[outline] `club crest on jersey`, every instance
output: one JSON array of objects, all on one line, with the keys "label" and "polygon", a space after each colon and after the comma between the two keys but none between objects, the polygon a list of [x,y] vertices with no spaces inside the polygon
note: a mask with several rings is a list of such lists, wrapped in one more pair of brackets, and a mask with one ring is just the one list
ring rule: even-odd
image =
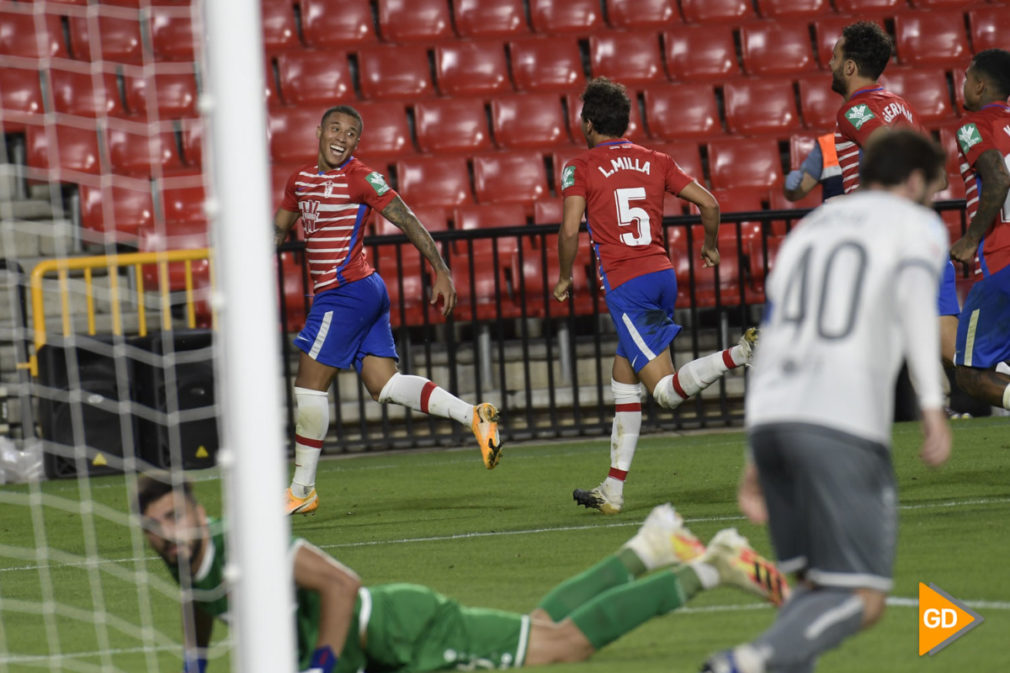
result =
[{"label": "club crest on jersey", "polygon": [[569,165],[563,169],[562,178],[562,189],[568,188],[574,185],[575,175],[575,166]]},{"label": "club crest on jersey", "polygon": [[845,116],[848,121],[858,130],[868,121],[876,117],[866,104],[860,104],[853,107],[846,111]]},{"label": "club crest on jersey", "polygon": [[384,178],[379,172],[372,172],[365,177],[366,181],[369,183],[376,193],[376,194],[380,196],[386,193],[390,189]]},{"label": "club crest on jersey", "polygon": [[641,162],[638,158],[631,158],[622,156],[610,159],[612,170],[608,171],[602,166],[598,166],[598,168],[604,176],[608,178],[620,170],[635,170],[646,174],[650,174],[650,161]]},{"label": "club crest on jersey", "polygon": [[313,234],[317,229],[317,220],[319,216],[319,210],[320,202],[313,200],[300,200],[299,205],[301,212],[303,231],[306,236]]},{"label": "club crest on jersey", "polygon": [[976,124],[972,123],[968,123],[959,128],[957,134],[957,140],[963,152],[967,153],[969,149],[982,141],[981,135],[977,128]]},{"label": "club crest on jersey", "polygon": [[328,181],[324,186],[324,193],[325,197],[329,197],[332,195],[333,187],[333,183]]}]

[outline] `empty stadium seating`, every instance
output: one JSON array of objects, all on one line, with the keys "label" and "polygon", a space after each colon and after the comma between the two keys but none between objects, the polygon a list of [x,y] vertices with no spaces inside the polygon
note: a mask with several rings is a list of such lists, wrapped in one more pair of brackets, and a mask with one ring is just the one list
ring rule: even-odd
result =
[{"label": "empty stadium seating", "polygon": [[609,24],[615,28],[624,29],[640,29],[645,28],[664,29],[681,22],[676,0],[606,0],[607,18]]},{"label": "empty stadium seating", "polygon": [[692,177],[700,184],[704,186],[706,184],[703,166],[698,144],[689,142],[675,142],[671,143],[659,144],[652,145],[653,149],[666,153],[674,159],[684,173]]},{"label": "empty stadium seating", "polygon": [[274,162],[299,164],[314,160],[318,155],[318,140],[315,132],[321,121],[322,109],[313,108],[277,108],[268,110],[267,121],[270,155]]},{"label": "empty stadium seating", "polygon": [[104,115],[125,116],[126,112],[119,95],[119,90],[116,75],[109,73],[94,75],[90,73],[55,69],[49,69],[49,83],[55,112],[88,117],[98,117]]},{"label": "empty stadium seating", "polygon": [[1010,31],[1010,12],[1006,7],[988,6],[972,7],[968,12],[971,42],[975,53],[989,48],[1005,48],[1006,44],[1005,40]]},{"label": "empty stadium seating", "polygon": [[467,96],[476,95],[490,97],[512,91],[512,84],[508,77],[508,68],[504,44],[497,40],[463,40],[436,45],[435,51],[435,74],[438,90],[445,96]]},{"label": "empty stadium seating", "polygon": [[925,124],[953,117],[954,113],[948,90],[946,75],[943,70],[930,68],[907,68],[891,67],[884,72],[881,81],[890,90],[906,99]]},{"label": "empty stadium seating", "polygon": [[145,50],[139,17],[127,18],[100,15],[94,17],[74,16],[68,17],[68,29],[74,57],[86,61],[107,61],[115,63],[141,65],[153,55]]},{"label": "empty stadium seating", "polygon": [[428,306],[426,299],[426,287],[430,286],[429,267],[414,247],[409,242],[400,244],[382,244],[366,248],[366,254],[385,282],[390,299],[390,321],[393,328],[405,325],[421,325],[426,323],[441,322],[440,312],[441,306],[436,307]]},{"label": "empty stadium seating", "polygon": [[[306,43],[310,46],[322,49],[331,49],[343,50],[355,45],[373,43],[377,41],[370,0],[341,0],[338,11],[333,11],[333,4],[327,0],[300,0],[299,4],[302,24],[302,33]],[[291,29],[295,28],[293,12],[288,12],[291,16]],[[284,0],[280,4],[290,9],[290,2]],[[288,16],[284,16],[283,23],[287,22]]]},{"label": "empty stadium seating", "polygon": [[840,13],[855,14],[861,14],[869,12],[887,12],[892,15],[902,10],[907,9],[907,0],[834,0],[835,9]]},{"label": "empty stadium seating", "polygon": [[378,16],[380,36],[383,40],[396,43],[413,42],[423,42],[431,45],[454,38],[451,17],[447,0],[378,0]]},{"label": "empty stadium seating", "polygon": [[[411,210],[420,223],[430,232],[440,232],[449,230],[450,211],[447,207],[430,205],[424,206],[410,205]],[[374,218],[375,228],[375,235],[380,236],[400,235],[404,234],[399,228],[380,214],[375,214]]]},{"label": "empty stadium seating", "polygon": [[98,131],[94,128],[81,128],[76,126],[56,125],[48,129],[52,134],[52,146],[46,128],[42,126],[29,126],[26,130],[26,163],[28,168],[37,171],[29,177],[57,182],[63,181],[76,182],[73,175],[66,174],[67,172],[97,175],[108,171],[108,165],[100,144]]},{"label": "empty stadium seating", "polygon": [[384,166],[399,157],[412,155],[414,151],[405,106],[401,101],[381,101],[355,104],[355,109],[361,114],[364,125],[359,145],[354,154],[364,162],[385,173]]},{"label": "empty stadium seating", "polygon": [[745,24],[740,28],[743,67],[750,74],[759,76],[801,73],[816,70],[818,65],[811,47],[808,23],[802,19],[780,19],[773,22],[756,22]]},{"label": "empty stadium seating", "polygon": [[747,0],[680,0],[681,10],[686,21],[692,23],[721,22],[734,22],[738,24],[750,19],[756,18],[751,3]]},{"label": "empty stadium seating", "polygon": [[344,102],[354,98],[353,83],[345,52],[333,50],[318,51],[311,50],[293,50],[277,54],[277,68],[281,97],[287,104],[296,106],[309,105],[318,105],[322,110],[340,102]]},{"label": "empty stadium seating", "polygon": [[145,184],[143,188],[120,186],[92,187],[84,185],[80,186],[78,191],[79,197],[82,232],[84,239],[93,242],[126,243],[136,244],[140,231],[154,229],[154,204],[150,186]]},{"label": "empty stadium seating", "polygon": [[684,26],[663,32],[664,55],[669,76],[676,81],[701,81],[710,83],[731,78],[741,74],[737,59],[737,55],[732,26],[726,25],[709,25],[705,26]]},{"label": "empty stadium seating", "polygon": [[280,253],[281,262],[279,272],[282,288],[281,318],[286,332],[297,332],[303,327],[307,313],[309,298],[313,294],[311,281],[303,267],[302,261],[303,253],[285,252]]},{"label": "empty stadium seating", "polygon": [[646,122],[650,133],[653,137],[670,141],[693,138],[708,138],[722,134],[718,103],[713,85],[704,83],[686,83],[673,86],[667,85],[649,88],[643,92]]},{"label": "empty stadium seating", "polygon": [[493,98],[491,105],[492,130],[495,142],[500,148],[517,149],[548,148],[559,145],[572,144],[567,131],[565,116],[560,95],[549,93],[527,93]]},{"label": "empty stadium seating", "polygon": [[179,152],[174,131],[158,133],[130,133],[120,129],[110,129],[107,134],[109,159],[112,171],[117,174],[147,177],[180,171],[184,168]]},{"label": "empty stadium seating", "polygon": [[[527,207],[518,203],[501,203],[487,204],[459,205],[454,211],[453,217],[456,230],[486,230],[504,227],[517,227],[526,225]],[[497,252],[499,259],[509,259],[518,245],[517,237],[498,237],[494,238],[479,238],[472,240],[458,240],[453,243],[454,250],[460,254],[488,257]]]},{"label": "empty stadium seating", "polygon": [[198,117],[197,106],[198,93],[195,72],[155,72],[149,77],[141,76],[129,76],[125,78],[124,88],[126,104],[132,114],[148,119],[175,119]]},{"label": "empty stadium seating", "polygon": [[68,57],[69,53],[63,37],[63,32],[59,15],[50,13],[42,14],[36,23],[36,18],[30,11],[30,6],[24,6],[29,12],[0,11],[0,55],[19,56],[29,58],[58,57]]},{"label": "empty stadium seating", "polygon": [[401,46],[379,45],[361,48],[357,53],[361,96],[366,99],[376,99],[389,98],[415,100],[434,95],[427,53],[424,47],[411,45]]},{"label": "empty stadium seating", "polygon": [[826,130],[835,127],[837,112],[843,102],[842,96],[831,89],[831,75],[822,72],[808,75],[797,79],[801,114],[806,128],[818,130],[822,129]]},{"label": "empty stadium seating", "polygon": [[203,120],[198,118],[196,119],[186,119],[180,120],[181,140],[183,162],[187,165],[193,167],[201,167],[203,159]]},{"label": "empty stadium seating", "polygon": [[171,8],[155,6],[151,7],[150,30],[151,43],[156,60],[171,61],[193,61],[195,57],[193,28],[188,8]]},{"label": "empty stadium seating", "polygon": [[560,2],[553,0],[529,0],[530,21],[534,32],[552,35],[567,33],[587,35],[605,28],[600,0],[567,0]]},{"label": "empty stadium seating", "polygon": [[655,31],[645,32],[626,32],[612,31],[591,36],[589,42],[590,71],[594,77],[602,76],[620,82],[630,88],[659,84],[667,81],[659,35]]},{"label": "empty stadium seating", "polygon": [[579,49],[578,42],[572,37],[565,36],[557,38],[528,38],[509,41],[508,47],[514,83],[518,91],[560,91],[581,90],[586,81]]},{"label": "empty stadium seating", "polygon": [[466,159],[462,157],[444,156],[427,156],[408,159],[402,159],[396,162],[397,189],[408,206],[440,205],[453,206],[473,201],[470,184],[470,178]]},{"label": "empty stadium seating", "polygon": [[492,146],[484,100],[477,98],[443,98],[420,101],[414,105],[414,116],[418,147],[422,152],[431,153],[460,152],[473,153],[491,150]]},{"label": "empty stadium seating", "polygon": [[498,203],[517,202],[525,205],[530,212],[534,202],[540,198],[549,195],[545,165],[541,153],[534,151],[515,151],[509,152],[479,155],[474,158],[474,187],[478,203]]},{"label": "empty stadium seating", "polygon": [[563,211],[563,198],[559,197],[555,198],[543,198],[536,201],[534,205],[533,222],[535,225],[558,224],[562,223]]},{"label": "empty stadium seating", "polygon": [[800,119],[793,93],[792,81],[788,79],[760,78],[727,82],[723,88],[727,129],[731,134],[752,135],[773,134],[780,137],[785,137],[800,127]]},{"label": "empty stadium seating", "polygon": [[961,11],[951,10],[949,11],[907,12],[899,14],[894,18],[896,51],[900,63],[916,66],[964,67],[970,59],[972,52],[965,29],[964,17]]},{"label": "empty stadium seating", "polygon": [[563,304],[556,301],[552,294],[553,287],[559,276],[560,266],[557,249],[557,234],[548,234],[532,242],[524,240],[518,250],[513,254],[511,262],[511,275],[516,301],[526,306],[526,316],[541,317],[566,317],[573,308],[576,315],[593,315],[594,303],[601,310],[606,310],[599,282],[593,272],[595,267],[590,253],[588,233],[582,232],[580,236],[572,275],[573,281],[569,301]]},{"label": "empty stadium seating", "polygon": [[[503,250],[496,255],[492,252],[452,253],[449,259],[457,296],[457,303],[452,317],[457,321],[482,320],[493,320],[499,318],[513,318],[521,316],[521,308],[511,299],[508,281],[508,273],[511,269],[512,252]],[[484,239],[483,242],[490,243],[490,239]]]},{"label": "empty stadium seating", "polygon": [[782,168],[777,143],[769,139],[727,139],[711,141],[707,145],[710,177],[713,189],[757,186],[770,189],[779,185],[782,180]]},{"label": "empty stadium seating", "polygon": [[770,18],[795,17],[812,17],[833,13],[833,9],[829,0],[757,0],[758,13],[763,17]]},{"label": "empty stadium seating", "polygon": [[44,110],[44,102],[41,85],[41,76],[38,69],[5,67],[0,70],[0,121],[3,132],[9,133],[23,131],[25,123],[37,123]]},{"label": "empty stadium seating", "polygon": [[529,32],[522,0],[455,0],[452,4],[456,30],[462,38],[502,37],[515,37],[527,34]]},{"label": "empty stadium seating", "polygon": [[[261,0],[261,15],[264,46],[267,53],[271,53],[300,47],[297,27],[292,0]],[[303,0],[302,4],[303,16],[303,21],[307,18],[305,13],[307,1]],[[346,12],[350,15],[354,10],[349,8]]]}]

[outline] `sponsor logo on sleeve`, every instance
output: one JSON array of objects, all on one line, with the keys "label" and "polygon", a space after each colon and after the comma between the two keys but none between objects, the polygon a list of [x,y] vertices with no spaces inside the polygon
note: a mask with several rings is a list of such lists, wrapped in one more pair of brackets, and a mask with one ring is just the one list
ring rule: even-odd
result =
[{"label": "sponsor logo on sleeve", "polygon": [[366,176],[366,180],[377,194],[380,196],[386,193],[390,188],[382,175],[378,172],[372,172]]},{"label": "sponsor logo on sleeve", "polygon": [[858,130],[868,121],[876,117],[866,104],[860,104],[854,106],[845,112],[846,119]]},{"label": "sponsor logo on sleeve", "polygon": [[568,188],[574,185],[575,175],[575,166],[569,165],[563,169],[562,178],[562,189]]},{"label": "sponsor logo on sleeve", "polygon": [[957,139],[961,149],[966,154],[974,146],[982,141],[980,133],[975,123],[968,123],[959,128],[957,134]]}]

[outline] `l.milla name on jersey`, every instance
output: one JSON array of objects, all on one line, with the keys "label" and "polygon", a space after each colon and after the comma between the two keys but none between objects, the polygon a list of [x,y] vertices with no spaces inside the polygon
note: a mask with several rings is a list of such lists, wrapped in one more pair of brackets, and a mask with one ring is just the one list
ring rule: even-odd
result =
[{"label": "l.milla name on jersey", "polygon": [[632,159],[624,156],[609,159],[613,170],[609,171],[605,170],[603,166],[598,166],[598,168],[604,176],[608,178],[620,170],[633,170],[649,174],[650,172],[650,162],[646,161],[642,164],[638,158]]}]

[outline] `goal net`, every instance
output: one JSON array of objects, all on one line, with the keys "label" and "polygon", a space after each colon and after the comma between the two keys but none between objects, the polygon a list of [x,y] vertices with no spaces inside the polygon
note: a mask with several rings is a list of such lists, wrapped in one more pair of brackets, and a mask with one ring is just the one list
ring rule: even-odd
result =
[{"label": "goal net", "polygon": [[[4,130],[0,174],[0,527],[0,671],[179,671],[193,654],[194,624],[179,618],[184,601],[229,598],[228,624],[217,623],[209,646],[198,655],[209,660],[208,670],[281,671],[295,670],[287,523],[282,514],[285,461],[276,302],[262,299],[278,295],[271,240],[259,4],[235,0],[0,0],[0,125]],[[227,549],[226,582],[210,592],[193,584],[200,568],[182,568],[177,581],[149,544],[145,530],[165,533],[135,511],[139,477],[156,471],[164,476],[179,504],[187,482],[211,518],[208,531],[223,531]]]}]

